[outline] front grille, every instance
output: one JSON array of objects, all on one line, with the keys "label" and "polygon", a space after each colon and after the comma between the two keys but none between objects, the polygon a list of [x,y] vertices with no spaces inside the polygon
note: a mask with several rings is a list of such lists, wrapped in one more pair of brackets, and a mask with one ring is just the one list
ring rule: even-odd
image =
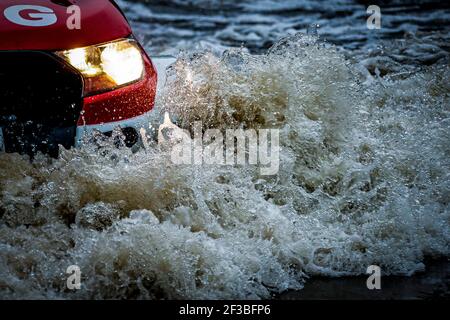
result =
[{"label": "front grille", "polygon": [[57,58],[48,53],[42,52],[17,52],[5,51],[0,53],[0,126],[3,132],[4,143],[6,152],[15,152],[32,155],[39,151],[55,156],[58,154],[58,144],[62,144],[66,149],[74,145],[76,124],[82,108],[82,91],[83,83],[81,77],[72,69]]}]

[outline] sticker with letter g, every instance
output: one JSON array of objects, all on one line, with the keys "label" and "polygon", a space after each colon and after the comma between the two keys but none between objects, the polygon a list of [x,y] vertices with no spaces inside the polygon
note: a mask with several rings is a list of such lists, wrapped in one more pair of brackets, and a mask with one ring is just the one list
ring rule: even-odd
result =
[{"label": "sticker with letter g", "polygon": [[[57,17],[53,10],[47,7],[34,5],[16,5],[6,8],[4,11],[4,15],[9,21],[19,25],[34,27],[38,27],[49,26],[57,22]],[[26,10],[27,11],[31,10],[36,12],[30,12],[24,17],[21,13]]]}]

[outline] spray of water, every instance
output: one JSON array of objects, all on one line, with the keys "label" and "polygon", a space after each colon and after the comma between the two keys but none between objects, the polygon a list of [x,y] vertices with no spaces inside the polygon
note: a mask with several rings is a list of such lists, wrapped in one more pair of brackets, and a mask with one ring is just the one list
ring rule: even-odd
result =
[{"label": "spray of water", "polygon": [[[76,150],[62,151],[58,161],[40,155],[31,163],[24,157],[13,154],[0,154],[0,297],[9,298],[265,298],[288,289],[300,289],[309,275],[335,276],[364,274],[368,265],[377,264],[388,274],[410,275],[422,269],[424,256],[448,256],[450,235],[450,163],[449,66],[433,66],[401,78],[366,79],[357,64],[351,63],[332,47],[319,42],[312,36],[296,36],[281,40],[264,55],[254,56],[239,50],[231,50],[220,56],[205,52],[181,56],[169,72],[168,84],[155,112],[171,112],[181,127],[189,128],[194,121],[201,120],[205,128],[279,128],[281,133],[280,173],[275,176],[261,176],[254,166],[174,166],[165,151],[154,144],[136,153],[116,145],[119,134]],[[78,264],[82,273],[82,290],[71,291],[66,288],[66,268]]]}]

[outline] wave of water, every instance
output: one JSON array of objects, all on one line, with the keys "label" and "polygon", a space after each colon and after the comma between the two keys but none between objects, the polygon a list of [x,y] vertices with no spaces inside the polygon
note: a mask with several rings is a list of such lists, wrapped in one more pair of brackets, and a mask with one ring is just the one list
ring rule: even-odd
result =
[{"label": "wave of water", "polygon": [[[265,298],[288,289],[301,289],[308,277],[314,275],[336,276],[364,274],[368,265],[379,264],[385,274],[410,275],[424,268],[425,256],[448,256],[450,252],[450,153],[449,64],[443,62],[404,72],[390,72],[381,78],[366,68],[370,61],[354,62],[334,47],[309,36],[297,35],[281,40],[264,55],[251,55],[244,50],[234,49],[219,55],[206,51],[181,55],[169,73],[168,84],[155,112],[170,111],[184,128],[201,119],[206,127],[280,128],[282,145],[280,169],[278,176],[260,176],[256,167],[175,166],[170,163],[168,155],[155,144],[136,153],[114,146],[115,137],[75,150],[63,151],[58,161],[41,155],[34,162],[15,154],[0,154],[0,298]],[[66,289],[66,268],[71,265],[81,266],[83,288],[75,293]]]}]

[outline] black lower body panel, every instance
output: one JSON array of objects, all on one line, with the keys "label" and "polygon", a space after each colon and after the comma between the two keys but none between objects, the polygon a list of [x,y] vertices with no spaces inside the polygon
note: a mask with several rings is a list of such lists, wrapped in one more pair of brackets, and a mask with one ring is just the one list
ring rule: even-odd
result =
[{"label": "black lower body panel", "polygon": [[76,125],[82,109],[82,93],[83,83],[81,77],[70,67],[58,58],[46,52],[24,51],[0,51],[0,128],[2,128],[5,151],[32,155],[39,151],[55,156],[58,154],[58,144],[70,149],[75,142]]}]

